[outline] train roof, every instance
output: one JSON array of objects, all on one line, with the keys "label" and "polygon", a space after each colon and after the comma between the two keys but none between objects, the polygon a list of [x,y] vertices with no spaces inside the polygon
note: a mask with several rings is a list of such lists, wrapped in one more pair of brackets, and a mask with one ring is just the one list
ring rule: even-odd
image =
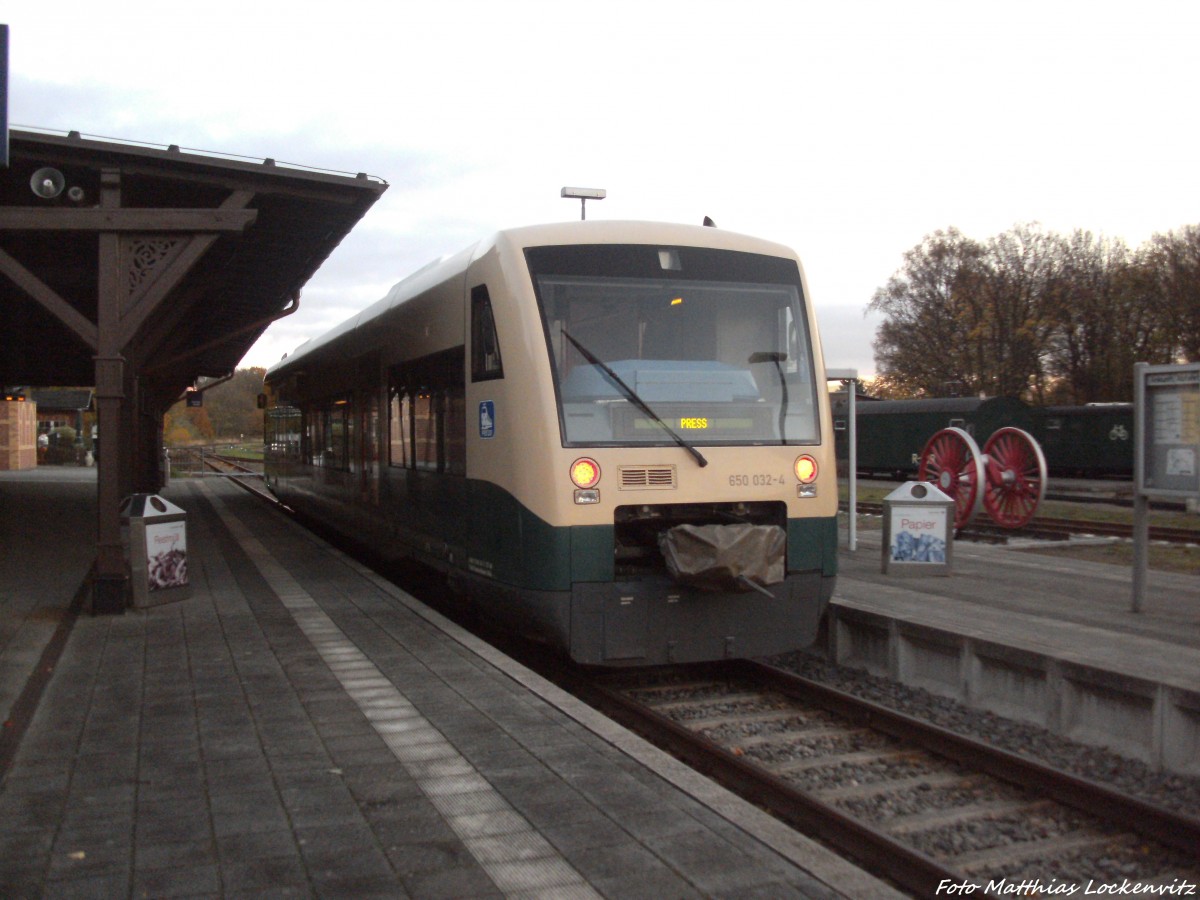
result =
[{"label": "train roof", "polygon": [[784,245],[742,234],[710,227],[672,223],[594,220],[532,225],[502,230],[455,253],[433,261],[401,280],[382,298],[323,334],[304,343],[285,358],[268,369],[266,378],[276,377],[318,350],[337,347],[344,357],[352,358],[359,343],[355,338],[359,330],[425,290],[463,274],[471,262],[495,247],[505,245],[516,248],[573,244],[662,244],[678,246],[716,247],[731,250],[789,257],[798,260],[794,251]]},{"label": "train roof", "polygon": [[518,227],[498,232],[493,240],[497,242],[502,238],[511,240],[519,246],[543,246],[559,244],[650,244],[663,243],[688,246],[719,246],[724,249],[789,256],[795,256],[794,251],[786,246],[760,238],[712,227],[674,223],[622,220],[614,221],[595,220],[542,224]]},{"label": "train roof", "polygon": [[912,413],[971,413],[987,407],[1022,409],[1026,408],[1026,404],[1014,397],[997,397],[989,398],[967,397],[939,398],[896,400],[887,400],[861,404],[856,407],[858,414],[878,414],[882,415]]},{"label": "train roof", "polygon": [[270,367],[265,374],[268,379],[279,375],[316,351],[339,344],[345,344],[345,356],[353,357],[354,337],[359,328],[373,321],[411,297],[430,287],[464,272],[479,245],[475,244],[455,254],[442,257],[429,263],[411,274],[393,286],[385,296],[321,335],[302,344],[284,359]]},{"label": "train roof", "polygon": [[1110,403],[1092,403],[1081,405],[1056,405],[1043,407],[1040,411],[1045,414],[1054,415],[1093,416],[1102,416],[1127,413],[1133,409],[1133,404],[1129,402],[1114,402]]}]

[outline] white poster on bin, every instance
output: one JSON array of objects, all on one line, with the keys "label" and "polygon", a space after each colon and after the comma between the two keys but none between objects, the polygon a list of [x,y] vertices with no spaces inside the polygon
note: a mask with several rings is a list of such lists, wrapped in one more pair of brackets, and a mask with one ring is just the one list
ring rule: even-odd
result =
[{"label": "white poster on bin", "polygon": [[149,573],[149,591],[187,585],[186,548],[186,521],[164,523],[148,523],[146,527],[146,551]]},{"label": "white poster on bin", "polygon": [[943,564],[947,562],[945,537],[948,533],[947,517],[950,509],[944,506],[930,508],[902,507],[891,509],[891,530],[890,559],[895,562],[909,564]]}]

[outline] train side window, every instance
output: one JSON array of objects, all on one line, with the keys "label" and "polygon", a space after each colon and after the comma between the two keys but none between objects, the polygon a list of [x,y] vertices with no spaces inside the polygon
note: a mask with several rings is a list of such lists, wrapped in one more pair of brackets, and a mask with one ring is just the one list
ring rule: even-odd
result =
[{"label": "train side window", "polygon": [[337,467],[344,471],[356,472],[359,468],[357,463],[358,445],[358,438],[354,405],[351,399],[342,399],[335,402],[335,415],[339,420],[339,429],[341,433],[341,439]]},{"label": "train side window", "polygon": [[405,386],[393,384],[390,389],[390,396],[388,420],[389,434],[389,449],[388,464],[393,467],[408,468],[412,462],[412,400],[411,393]]},{"label": "train side window", "polygon": [[313,447],[316,452],[315,465],[345,471],[350,467],[350,446],[353,436],[350,401],[342,397],[315,411],[316,431]]},{"label": "train side window", "polygon": [[463,476],[466,471],[465,348],[461,346],[444,352],[405,362],[392,368],[389,383],[389,465]]},{"label": "train side window", "polygon": [[423,387],[415,392],[413,407],[413,427],[415,442],[414,464],[417,469],[431,471],[438,471],[438,427],[440,418],[437,414],[436,393],[427,387]]},{"label": "train side window", "polygon": [[301,413],[299,408],[280,406],[268,410],[266,416],[266,442],[268,451],[277,459],[299,459],[301,443]]},{"label": "train side window", "polygon": [[321,412],[318,408],[309,407],[303,411],[304,424],[303,437],[304,442],[303,456],[310,465],[321,466],[321,450],[324,446],[324,420]]},{"label": "train side window", "polygon": [[503,378],[503,368],[493,312],[488,291],[484,284],[472,289],[471,296],[472,372],[472,382]]}]

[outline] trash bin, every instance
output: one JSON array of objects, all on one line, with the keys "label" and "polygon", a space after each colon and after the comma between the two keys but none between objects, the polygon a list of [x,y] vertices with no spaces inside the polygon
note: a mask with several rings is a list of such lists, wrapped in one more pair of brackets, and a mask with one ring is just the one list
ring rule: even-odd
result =
[{"label": "trash bin", "polygon": [[128,542],[133,601],[134,606],[140,608],[185,599],[191,594],[187,573],[186,511],[155,494],[135,494],[125,498],[120,508],[121,523],[128,526]]},{"label": "trash bin", "polygon": [[882,549],[882,573],[887,574],[949,574],[951,569],[952,537],[955,504],[953,499],[932,484],[924,482],[907,482],[883,498],[884,527]]}]

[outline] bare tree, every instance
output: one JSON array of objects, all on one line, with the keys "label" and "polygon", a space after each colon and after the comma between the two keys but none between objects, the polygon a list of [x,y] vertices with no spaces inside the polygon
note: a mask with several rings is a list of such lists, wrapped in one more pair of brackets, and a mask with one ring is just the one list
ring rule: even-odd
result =
[{"label": "bare tree", "polygon": [[1120,240],[1095,237],[1092,233],[1078,230],[1063,242],[1062,281],[1050,301],[1054,325],[1048,371],[1054,382],[1048,398],[1062,402],[1081,403],[1129,400],[1132,396],[1132,365],[1142,357],[1152,338],[1153,327],[1144,304],[1140,302],[1139,280],[1128,247]]},{"label": "bare tree", "polygon": [[1046,368],[1054,322],[1050,314],[1054,297],[1064,289],[1063,238],[1045,231],[1035,223],[1015,227],[988,240],[985,258],[981,308],[984,314],[981,326],[986,352],[987,394],[999,396],[1032,396],[1040,401],[1044,400],[1047,385]]},{"label": "bare tree", "polygon": [[1177,231],[1154,235],[1142,259],[1149,272],[1151,282],[1149,298],[1158,304],[1166,327],[1174,356],[1184,361],[1200,361],[1200,225],[1189,225]]},{"label": "bare tree", "polygon": [[885,314],[874,343],[880,388],[893,396],[944,396],[952,383],[959,393],[1021,397],[1037,402],[1081,403],[1131,400],[1133,363],[1200,359],[1200,225],[1155,237],[1149,246],[1133,255],[1124,243],[1078,230],[1066,238],[1032,224],[1015,227],[980,244],[954,229],[935,232],[905,254],[903,267],[874,296],[868,309]]},{"label": "bare tree", "polygon": [[943,396],[947,383],[961,383],[969,394],[984,389],[985,381],[981,371],[983,348],[980,338],[982,263],[984,248],[955,229],[935,232],[905,254],[903,267],[874,296],[868,308],[886,316],[878,330],[874,344],[880,380],[893,392],[916,396]]}]

